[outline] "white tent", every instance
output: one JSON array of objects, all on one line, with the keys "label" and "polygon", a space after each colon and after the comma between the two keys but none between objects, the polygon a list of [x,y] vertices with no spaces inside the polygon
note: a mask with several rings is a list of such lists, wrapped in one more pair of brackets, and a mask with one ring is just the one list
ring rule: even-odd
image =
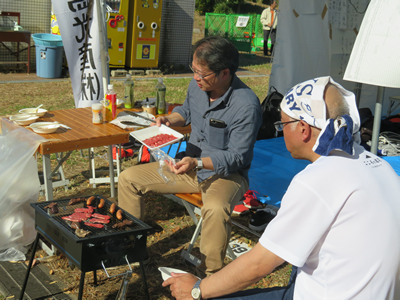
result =
[{"label": "white tent", "polygon": [[[361,86],[359,108],[368,107],[374,113],[378,87],[366,84],[358,85],[354,82],[342,80],[358,32],[368,4],[371,0],[280,0],[279,5],[279,22],[277,32],[277,39],[270,81],[270,86],[274,86],[280,92],[284,94],[297,83],[316,77],[330,75],[334,80],[353,92],[357,95],[357,86]],[[385,88],[382,115],[386,115],[389,104],[388,97],[400,95],[400,89]],[[396,109],[395,113],[399,113],[400,109]],[[385,2],[394,0],[381,0]]]}]

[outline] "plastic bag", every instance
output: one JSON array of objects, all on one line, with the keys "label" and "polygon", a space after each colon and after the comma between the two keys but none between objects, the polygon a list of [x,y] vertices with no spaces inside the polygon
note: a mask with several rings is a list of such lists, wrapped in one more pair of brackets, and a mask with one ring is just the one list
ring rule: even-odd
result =
[{"label": "plastic bag", "polygon": [[0,211],[0,246],[1,258],[8,260],[18,260],[25,257],[19,252],[23,251],[26,253],[24,246],[31,244],[34,240],[36,236],[34,216],[34,210],[29,204],[38,201],[40,184],[38,173],[37,162],[35,156],[36,151],[43,138],[22,127],[16,125],[8,120],[0,119]]},{"label": "plastic bag", "polygon": [[169,185],[175,185],[176,183],[176,174],[170,171],[170,169],[169,165],[174,165],[180,160],[174,159],[167,154],[165,152],[158,148],[158,149],[151,150],[151,154],[156,161],[158,161],[159,165],[158,172],[164,181]]}]

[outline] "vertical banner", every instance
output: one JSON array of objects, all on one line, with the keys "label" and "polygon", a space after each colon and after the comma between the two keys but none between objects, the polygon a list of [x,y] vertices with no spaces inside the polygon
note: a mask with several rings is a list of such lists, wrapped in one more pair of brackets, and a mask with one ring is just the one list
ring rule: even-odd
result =
[{"label": "vertical banner", "polygon": [[100,0],[72,0],[66,1],[52,0],[53,9],[57,19],[67,59],[76,108],[88,107],[95,103],[99,103],[104,97],[102,77],[102,69],[100,39],[100,32],[98,24],[98,17],[97,6],[95,2]]}]

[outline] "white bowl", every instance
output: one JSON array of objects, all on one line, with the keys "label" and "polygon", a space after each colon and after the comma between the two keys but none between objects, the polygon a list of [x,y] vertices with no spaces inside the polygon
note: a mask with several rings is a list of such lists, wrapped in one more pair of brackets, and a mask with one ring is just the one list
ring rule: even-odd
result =
[{"label": "white bowl", "polygon": [[42,109],[42,108],[37,109],[37,113],[36,110],[36,108],[27,108],[19,110],[19,113],[23,114],[27,114],[34,115],[41,117],[45,115],[44,114],[48,111],[46,109]]},{"label": "white bowl", "polygon": [[14,115],[9,117],[10,120],[19,125],[28,125],[33,123],[40,117],[27,114],[21,114],[19,115]]},{"label": "white bowl", "polygon": [[158,269],[161,273],[162,277],[164,281],[171,277],[171,272],[178,273],[188,273],[182,270],[173,268],[165,267],[159,267]]},{"label": "white bowl", "polygon": [[54,123],[52,122],[37,122],[30,125],[29,128],[31,128],[34,132],[44,134],[48,134],[56,132],[59,127],[61,127],[61,124]]}]

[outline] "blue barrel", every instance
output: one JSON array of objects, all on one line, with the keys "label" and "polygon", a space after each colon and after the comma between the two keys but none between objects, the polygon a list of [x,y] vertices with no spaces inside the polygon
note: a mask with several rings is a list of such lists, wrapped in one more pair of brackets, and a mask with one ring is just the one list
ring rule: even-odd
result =
[{"label": "blue barrel", "polygon": [[57,35],[42,33],[34,34],[33,33],[32,37],[35,43],[36,51],[36,72],[39,77],[48,78],[57,78],[61,77],[62,71],[63,49],[63,45],[62,41],[61,36]]}]

